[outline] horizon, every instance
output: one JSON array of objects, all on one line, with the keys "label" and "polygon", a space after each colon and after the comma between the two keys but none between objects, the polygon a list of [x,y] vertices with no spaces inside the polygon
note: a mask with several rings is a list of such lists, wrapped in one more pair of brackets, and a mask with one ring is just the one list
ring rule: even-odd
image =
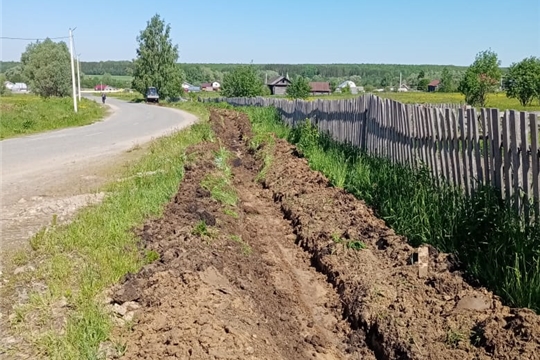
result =
[{"label": "horizon", "polygon": [[[530,56],[540,56],[540,2],[536,0],[517,0],[496,6],[489,0],[468,1],[455,0],[450,4],[414,0],[406,3],[390,0],[362,4],[347,0],[340,0],[329,6],[320,0],[292,2],[283,0],[276,0],[270,5],[237,0],[231,4],[211,0],[204,3],[174,3],[160,2],[151,6],[139,0],[127,4],[97,0],[79,13],[68,0],[51,0],[46,5],[36,0],[29,0],[24,3],[4,0],[1,5],[3,23],[0,44],[2,61],[19,61],[27,45],[39,38],[67,37],[69,28],[74,26],[75,53],[80,54],[82,62],[119,61],[132,61],[136,56],[137,36],[153,15],[158,14],[171,26],[171,42],[179,45],[179,62],[187,64],[248,64],[327,65],[338,64],[470,66],[478,52],[489,49],[498,53],[502,68]],[[506,26],[504,19],[517,19]],[[20,20],[24,18],[26,26],[20,27]],[[11,40],[5,37],[35,40]]]}]

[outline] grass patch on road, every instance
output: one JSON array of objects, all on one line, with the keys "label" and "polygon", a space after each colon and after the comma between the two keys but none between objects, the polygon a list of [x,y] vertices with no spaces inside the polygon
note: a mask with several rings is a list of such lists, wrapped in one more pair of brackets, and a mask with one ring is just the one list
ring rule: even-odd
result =
[{"label": "grass patch on road", "polygon": [[0,111],[2,118],[0,125],[0,139],[4,139],[51,130],[86,125],[90,124],[104,117],[106,113],[106,108],[93,101],[83,98],[78,104],[78,113],[73,112],[73,98],[50,98],[46,99],[38,96],[27,94],[15,94],[7,96],[0,97]]},{"label": "grass patch on road", "polygon": [[[101,204],[82,210],[70,224],[51,228],[35,236],[31,241],[33,252],[22,260],[19,257],[17,266],[27,263],[33,264],[37,270],[12,276],[9,283],[16,287],[24,280],[31,284],[43,284],[44,290],[31,292],[27,303],[17,308],[11,322],[11,329],[20,335],[39,352],[40,356],[49,359],[97,359],[100,344],[109,339],[112,326],[111,320],[99,298],[105,290],[118,281],[127,273],[136,272],[146,263],[156,258],[150,254],[142,254],[138,245],[139,240],[130,230],[142,224],[147,217],[160,216],[164,206],[176,192],[184,173],[185,151],[188,146],[212,139],[212,131],[207,121],[202,121],[170,136],[157,139],[149,148],[148,152],[121,174],[125,180],[108,185],[106,189],[109,194]],[[66,324],[55,328],[53,319],[58,315],[58,301],[63,302],[60,312],[65,311]],[[202,107],[198,113],[202,120],[209,118]]]}]

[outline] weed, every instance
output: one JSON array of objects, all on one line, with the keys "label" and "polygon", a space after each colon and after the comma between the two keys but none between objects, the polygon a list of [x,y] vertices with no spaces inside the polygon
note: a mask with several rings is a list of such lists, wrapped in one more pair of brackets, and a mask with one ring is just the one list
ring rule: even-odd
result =
[{"label": "weed", "polygon": [[148,264],[152,263],[159,259],[160,257],[159,253],[153,250],[148,250],[146,251],[145,252],[145,263]]},{"label": "weed", "polygon": [[225,215],[228,215],[236,219],[239,217],[238,213],[231,209],[227,208],[226,207],[223,211]]},{"label": "weed", "polygon": [[247,256],[248,255],[250,255],[252,251],[251,247],[247,243],[243,241],[241,237],[237,235],[232,235],[230,236],[233,241],[239,243],[241,247],[242,253]]},{"label": "weed", "polygon": [[202,220],[197,223],[192,231],[192,234],[200,237],[209,236],[209,232],[208,227],[205,221],[203,220]]},{"label": "weed", "polygon": [[449,346],[453,348],[457,348],[458,347],[460,342],[464,340],[467,337],[463,333],[457,330],[451,329],[449,329],[446,334],[445,343]]},{"label": "weed", "polygon": [[360,241],[348,241],[346,246],[347,246],[348,249],[350,249],[358,251],[364,249],[366,249],[366,244]]}]

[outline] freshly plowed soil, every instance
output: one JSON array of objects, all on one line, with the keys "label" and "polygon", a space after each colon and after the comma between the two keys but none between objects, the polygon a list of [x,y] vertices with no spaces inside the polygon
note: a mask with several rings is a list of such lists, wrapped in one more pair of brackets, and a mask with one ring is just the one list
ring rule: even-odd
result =
[{"label": "freshly plowed soil", "polygon": [[[161,258],[127,279],[113,291],[113,300],[119,304],[135,300],[140,306],[135,315],[133,330],[128,336],[125,359],[477,359],[540,359],[540,318],[529,310],[506,308],[490,292],[469,286],[453,267],[449,257],[430,248],[428,277],[420,277],[416,251],[378,219],[365,204],[342,190],[331,187],[325,177],[312,171],[291,145],[278,139],[273,149],[258,149],[273,152],[272,164],[265,170],[263,181],[256,181],[264,163],[246,146],[252,135],[249,121],[244,114],[228,110],[214,110],[210,117],[217,141],[190,148],[183,182],[161,219],[148,221],[139,232],[146,249],[158,252]],[[234,155],[229,161],[232,171],[233,185],[240,199],[235,207],[224,206],[200,185],[208,176],[219,172],[215,160],[220,143]]]}]

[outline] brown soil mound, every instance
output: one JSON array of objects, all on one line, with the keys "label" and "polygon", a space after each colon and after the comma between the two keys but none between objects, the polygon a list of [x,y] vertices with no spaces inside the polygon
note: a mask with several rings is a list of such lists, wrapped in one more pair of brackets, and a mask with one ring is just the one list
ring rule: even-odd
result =
[{"label": "brown soil mound", "polygon": [[147,248],[160,253],[160,259],[135,275],[131,275],[115,290],[113,300],[119,304],[135,301],[139,304],[132,331],[127,340],[126,359],[540,359],[540,320],[530,311],[505,308],[490,292],[467,285],[458,273],[450,271],[448,257],[430,248],[429,272],[427,278],[419,278],[414,249],[376,218],[370,209],[351,195],[330,186],[323,176],[310,170],[305,159],[299,158],[293,146],[277,139],[271,166],[266,171],[262,185],[255,181],[263,164],[245,146],[251,135],[249,120],[244,114],[226,110],[216,110],[211,113],[211,122],[220,143],[231,151],[232,185],[240,198],[236,206],[223,206],[200,184],[219,171],[215,159],[219,146],[217,141],[191,148],[188,157],[194,161],[187,165],[184,179],[177,194],[161,219],[149,221],[139,233]]}]

